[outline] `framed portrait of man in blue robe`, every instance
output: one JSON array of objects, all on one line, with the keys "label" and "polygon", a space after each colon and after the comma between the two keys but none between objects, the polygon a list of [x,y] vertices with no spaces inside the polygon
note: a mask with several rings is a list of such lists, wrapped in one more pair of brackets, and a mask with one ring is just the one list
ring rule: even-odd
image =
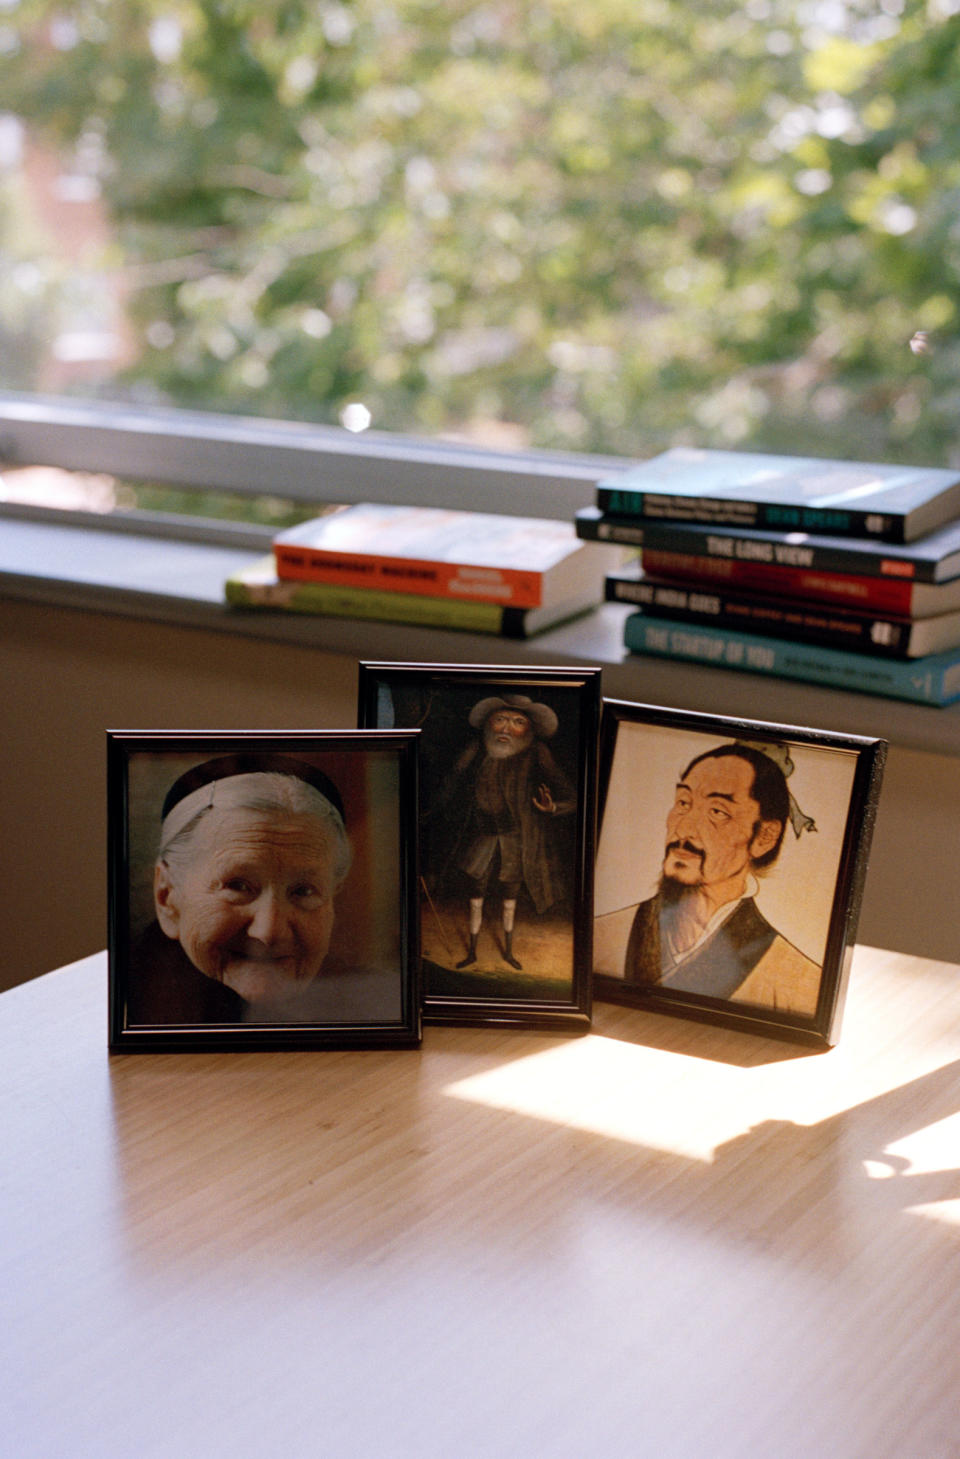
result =
[{"label": "framed portrait of man in blue robe", "polygon": [[886,747],[880,740],[675,711],[606,700],[601,743],[601,817],[597,857],[594,938],[594,988],[599,998],[723,1022],[744,1029],[821,1045],[836,1042]]}]

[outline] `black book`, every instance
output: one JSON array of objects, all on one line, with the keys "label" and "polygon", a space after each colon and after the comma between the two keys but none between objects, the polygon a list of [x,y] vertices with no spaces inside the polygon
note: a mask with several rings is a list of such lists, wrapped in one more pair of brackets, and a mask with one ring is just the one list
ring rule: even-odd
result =
[{"label": "black book", "polygon": [[798,534],[638,519],[602,511],[599,507],[584,507],[575,512],[576,533],[587,540],[695,555],[712,559],[881,577],[918,582],[944,582],[960,576],[960,521],[953,522],[908,545]]},{"label": "black book", "polygon": [[597,483],[595,504],[603,511],[650,521],[696,523],[709,526],[823,534],[896,543],[912,542],[960,515],[960,472],[945,469],[678,447]]}]

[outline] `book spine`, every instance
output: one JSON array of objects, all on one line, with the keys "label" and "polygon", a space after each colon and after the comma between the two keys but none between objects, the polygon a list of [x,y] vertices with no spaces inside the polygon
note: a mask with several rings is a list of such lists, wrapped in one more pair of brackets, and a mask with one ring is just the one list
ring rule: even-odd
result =
[{"label": "book spine", "polygon": [[727,497],[673,495],[667,492],[646,492],[632,488],[599,485],[596,490],[596,505],[602,511],[648,521],[660,521],[735,528],[790,532],[811,532],[837,536],[863,537],[900,544],[905,541],[903,517],[893,514],[844,509],[760,502]]},{"label": "book spine", "polygon": [[704,556],[715,559],[811,570],[879,576],[911,581],[936,581],[935,564],[926,558],[901,555],[888,557],[877,547],[826,541],[790,542],[785,534],[752,532],[741,535],[729,528],[713,528],[696,524],[630,520],[581,509],[575,517],[576,532],[582,539]]},{"label": "book spine", "polygon": [[913,588],[908,581],[741,562],[690,554],[644,549],[642,555],[644,569],[655,575],[704,583],[722,582],[732,586],[796,598],[813,598],[821,601],[910,618],[913,611]]},{"label": "book spine", "polygon": [[251,583],[230,579],[225,583],[225,599],[230,606],[250,610],[287,612],[318,616],[333,616],[447,628],[513,637],[525,637],[525,610],[439,597],[430,597],[309,582],[284,581],[273,584]]},{"label": "book spine", "polygon": [[960,698],[960,652],[905,662],[882,659],[809,645],[797,645],[782,640],[690,625],[670,620],[649,619],[639,611],[628,618],[624,626],[624,642],[629,651],[794,679],[840,688],[941,706]]},{"label": "book spine", "polygon": [[642,608],[647,617],[663,618],[776,637],[883,656],[905,658],[910,656],[912,627],[908,620],[809,607],[803,603],[725,594],[703,589],[692,589],[679,584],[656,583],[647,579],[636,581],[608,577],[606,584],[606,599],[631,603]]},{"label": "book spine", "polygon": [[424,596],[451,597],[524,609],[542,605],[543,575],[537,572],[415,559],[406,559],[349,553],[327,553],[307,547],[275,543],[274,551],[278,577],[285,580],[337,583],[344,586],[397,591]]}]

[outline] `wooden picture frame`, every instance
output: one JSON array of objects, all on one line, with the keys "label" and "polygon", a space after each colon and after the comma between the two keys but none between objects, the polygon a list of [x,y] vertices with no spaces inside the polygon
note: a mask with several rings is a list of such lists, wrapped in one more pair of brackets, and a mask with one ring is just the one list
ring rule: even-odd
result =
[{"label": "wooden picture frame", "polygon": [[417,765],[416,732],[123,731],[107,733],[109,910],[109,1048],[113,1052],[416,1046],[420,1042],[421,1014],[416,827]]},{"label": "wooden picture frame", "polygon": [[600,742],[600,811],[595,892],[594,997],[684,1016],[824,1048],[837,1040],[885,756],[886,741],[606,700]]},{"label": "wooden picture frame", "polygon": [[[601,699],[599,670],[361,662],[359,670],[359,724],[370,727],[414,726],[420,730],[421,935],[425,1021],[510,1024],[578,1033],[590,1026],[597,750]],[[494,735],[493,717],[503,715],[502,733]]]}]

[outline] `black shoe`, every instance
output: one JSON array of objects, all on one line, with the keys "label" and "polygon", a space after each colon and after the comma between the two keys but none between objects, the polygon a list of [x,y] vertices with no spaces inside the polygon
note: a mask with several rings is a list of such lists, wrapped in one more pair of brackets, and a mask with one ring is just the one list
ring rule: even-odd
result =
[{"label": "black shoe", "polygon": [[512,949],[512,932],[505,933],[505,940],[504,959],[510,966],[516,970],[522,970],[522,964],[513,956]]},{"label": "black shoe", "polygon": [[468,967],[476,962],[477,946],[477,937],[471,934],[469,942],[467,956],[455,965],[456,969],[459,970]]}]

